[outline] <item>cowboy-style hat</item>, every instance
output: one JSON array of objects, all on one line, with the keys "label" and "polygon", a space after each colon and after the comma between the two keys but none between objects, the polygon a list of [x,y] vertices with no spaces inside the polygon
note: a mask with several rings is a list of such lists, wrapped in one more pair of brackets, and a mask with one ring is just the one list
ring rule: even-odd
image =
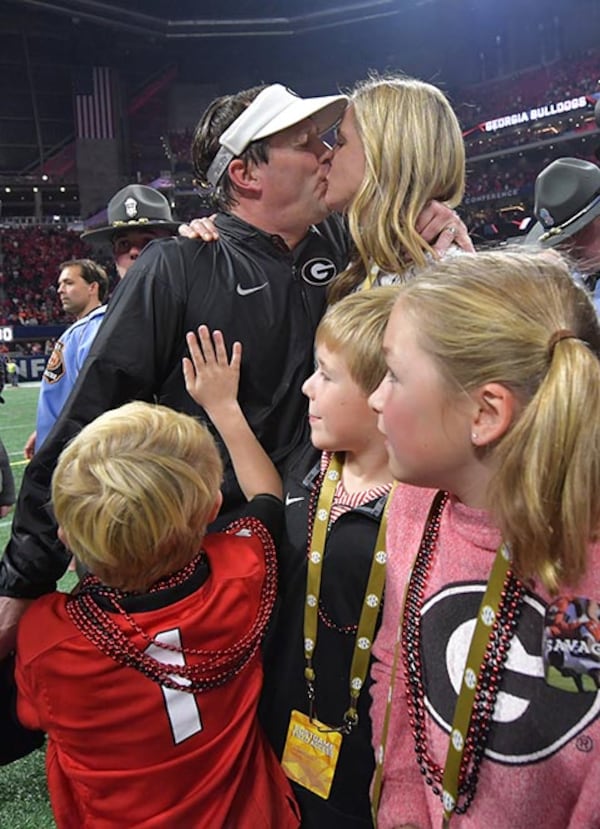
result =
[{"label": "cowboy-style hat", "polygon": [[526,237],[526,242],[536,242],[544,247],[554,247],[582,229],[600,214],[600,169],[593,163],[575,158],[560,158],[549,164],[537,177],[535,184],[534,212],[538,221]]},{"label": "cowboy-style hat", "polygon": [[90,229],[82,234],[80,238],[95,242],[109,242],[116,231],[135,229],[167,229],[172,235],[176,233],[180,223],[173,220],[168,200],[160,192],[149,186],[135,184],[124,187],[120,190],[110,199],[107,209],[107,225]]}]

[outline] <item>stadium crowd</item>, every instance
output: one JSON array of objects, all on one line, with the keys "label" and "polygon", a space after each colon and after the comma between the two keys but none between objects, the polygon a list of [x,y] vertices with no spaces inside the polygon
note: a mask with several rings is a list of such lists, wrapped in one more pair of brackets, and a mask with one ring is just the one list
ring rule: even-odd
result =
[{"label": "stadium crowd", "polygon": [[600,50],[593,50],[577,58],[568,57],[544,66],[530,69],[489,82],[454,91],[451,96],[464,129],[468,129],[490,119],[540,106],[549,102],[564,100],[582,95],[589,95],[600,91],[598,71],[600,64]]},{"label": "stadium crowd", "polygon": [[25,227],[4,227],[0,244],[0,324],[29,325],[63,324],[69,321],[61,306],[56,293],[57,266],[61,261],[89,255],[90,246],[80,240],[78,233],[63,228],[29,225]]},{"label": "stadium crowd", "polygon": [[[32,330],[32,340],[18,339],[11,347],[10,352],[24,356],[51,355],[56,340],[36,337],[34,327],[52,325],[66,326],[72,322],[72,316],[63,309],[57,291],[58,266],[61,262],[90,256],[92,249],[90,245],[81,239],[78,233],[58,225],[28,225],[24,227],[6,225],[2,228],[0,254],[0,325],[30,326]],[[118,278],[111,259],[96,249],[93,253],[95,259],[106,267],[111,277],[111,289],[117,284]],[[1,344],[0,353],[9,353],[8,346]]]}]

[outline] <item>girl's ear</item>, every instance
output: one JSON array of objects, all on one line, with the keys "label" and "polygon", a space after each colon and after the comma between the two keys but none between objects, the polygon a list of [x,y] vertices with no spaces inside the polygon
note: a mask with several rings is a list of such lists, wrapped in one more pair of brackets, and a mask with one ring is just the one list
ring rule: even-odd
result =
[{"label": "girl's ear", "polygon": [[502,384],[493,382],[483,385],[472,395],[476,408],[472,423],[472,441],[474,445],[484,447],[497,441],[506,433],[512,422],[517,406],[517,399],[513,391]]}]

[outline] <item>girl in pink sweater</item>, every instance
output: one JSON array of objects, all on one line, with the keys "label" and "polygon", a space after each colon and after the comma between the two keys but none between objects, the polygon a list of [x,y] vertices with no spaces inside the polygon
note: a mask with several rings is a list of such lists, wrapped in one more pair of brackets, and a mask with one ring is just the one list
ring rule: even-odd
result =
[{"label": "girl in pink sweater", "polygon": [[370,399],[387,440],[392,473],[400,480],[389,514],[386,599],[382,625],[374,647],[373,738],[378,766],[372,792],[380,829],[441,827],[451,820],[455,829],[598,829],[600,825],[600,546],[597,532],[600,522],[600,330],[592,304],[559,258],[514,250],[446,260],[402,287],[384,338],[389,373]]}]

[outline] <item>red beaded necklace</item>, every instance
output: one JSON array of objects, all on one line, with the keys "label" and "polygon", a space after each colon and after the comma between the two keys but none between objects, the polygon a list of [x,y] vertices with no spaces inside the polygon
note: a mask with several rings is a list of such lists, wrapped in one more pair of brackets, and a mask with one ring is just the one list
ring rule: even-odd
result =
[{"label": "red beaded necklace", "polygon": [[[426,588],[434,560],[443,510],[449,498],[446,492],[437,500],[428,519],[407,588],[402,625],[401,646],[410,721],[415,742],[416,759],[425,781],[442,800],[442,783],[444,768],[433,761],[428,752],[426,729],[426,707],[421,655],[421,616]],[[479,771],[491,725],[494,708],[511,640],[519,618],[524,590],[522,583],[509,571],[504,582],[498,616],[494,623],[478,678],[474,704],[460,770],[458,792],[464,801],[454,809],[459,814],[466,812],[476,793]]]},{"label": "red beaded necklace", "polygon": [[[276,553],[271,535],[259,520],[252,518],[245,518],[230,524],[224,532],[233,535],[242,530],[256,535],[264,546],[266,563],[266,574],[262,589],[258,613],[251,626],[231,647],[220,649],[179,648],[154,638],[144,631],[123,606],[123,600],[134,594],[109,587],[91,574],[85,575],[79,591],[67,597],[66,609],[72,621],[83,635],[103,653],[121,665],[134,668],[154,682],[172,689],[194,694],[223,685],[242,671],[255,654],[260,644],[275,602],[276,592]],[[193,575],[203,556],[201,552],[184,568],[160,580],[146,592],[152,593],[182,585]],[[149,644],[159,649],[196,657],[195,662],[180,665],[161,662],[147,654]],[[99,599],[108,600],[113,608],[127,623],[129,627],[147,646],[143,649],[139,648],[132,639],[98,603]],[[178,681],[172,677],[181,677],[185,682]]]}]

